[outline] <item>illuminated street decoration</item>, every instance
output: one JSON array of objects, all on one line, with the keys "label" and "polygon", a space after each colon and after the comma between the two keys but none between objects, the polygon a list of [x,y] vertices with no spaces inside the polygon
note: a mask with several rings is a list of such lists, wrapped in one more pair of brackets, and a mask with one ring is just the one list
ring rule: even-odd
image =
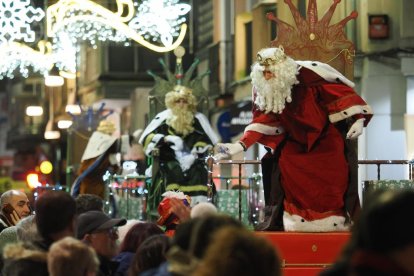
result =
[{"label": "illuminated street decoration", "polygon": [[[52,40],[52,50],[55,56],[58,57],[55,61],[56,66],[63,72],[73,75],[75,75],[77,66],[76,58],[77,54],[80,50],[79,44],[73,41],[69,34],[65,32],[59,32]],[[61,75],[65,77],[65,75]],[[72,78],[74,77],[69,77]]]},{"label": "illuminated street decoration", "polygon": [[[36,38],[31,24],[42,21],[46,13],[41,9],[32,7],[29,0],[0,0],[0,79],[6,78],[13,78],[15,72],[19,72],[23,77],[28,77],[30,70],[45,75],[54,66],[74,77],[76,70],[76,57],[80,49],[80,42],[87,41],[96,49],[98,41],[105,41],[122,42],[126,45],[132,40],[154,51],[161,52],[168,52],[179,46],[183,41],[187,27],[183,16],[190,10],[190,6],[186,4],[177,4],[178,0],[160,1],[160,6],[156,6],[154,1],[143,1],[143,8],[139,8],[136,14],[133,0],[116,0],[117,11],[113,12],[90,0],[61,0],[47,8],[46,15],[46,32],[52,43],[41,41],[37,44],[38,51],[22,42],[35,42]],[[153,20],[157,18],[157,25],[152,24],[156,21],[150,21],[149,16]],[[146,39],[153,35],[151,43]],[[176,37],[174,43],[172,37]],[[142,20],[137,19],[142,16]]]},{"label": "illuminated street decoration", "polygon": [[6,78],[14,78],[14,72],[17,71],[24,77],[28,77],[30,67],[35,72],[45,73],[50,69],[52,65],[50,44],[43,42],[38,43],[39,50],[35,50],[25,44],[19,42],[23,41],[29,43],[35,41],[35,33],[31,28],[31,23],[35,22],[39,22],[44,18],[45,14],[42,9],[30,6],[30,0],[0,0],[0,79]]},{"label": "illuminated street decoration", "polygon": [[[167,45],[160,46],[145,40],[143,36],[127,24],[128,20],[133,20],[134,9],[132,0],[117,0],[117,12],[113,12],[96,3],[89,0],[61,0],[47,9],[47,35],[50,37],[57,37],[61,31],[68,33],[71,38],[71,42],[75,45],[78,41],[89,41],[93,47],[99,41],[110,41],[121,42],[130,39],[154,51],[161,52],[171,51],[181,44],[184,38],[187,28],[186,24],[181,24],[180,32],[170,34],[177,37],[176,41]],[[168,41],[168,39],[163,40]]]},{"label": "illuminated street decoration", "polygon": [[0,79],[6,78],[14,78],[14,73],[17,69],[23,77],[28,77],[30,67],[34,72],[38,72],[45,75],[53,65],[53,56],[52,56],[50,43],[46,43],[42,41],[38,43],[39,50],[37,51],[24,44],[16,42],[0,43]]},{"label": "illuminated street decoration", "polygon": [[178,36],[180,27],[186,20],[184,16],[186,14],[191,10],[191,6],[187,4],[178,4],[178,0],[149,0],[141,2],[143,3],[138,6],[138,11],[136,16],[130,21],[128,25],[135,30],[146,39],[150,39],[155,42],[160,41],[166,46],[170,46],[173,42],[173,37]]},{"label": "illuminated street decoration", "polygon": [[0,0],[0,42],[5,43],[14,41],[18,40],[22,40],[26,42],[35,42],[35,34],[30,25],[32,22],[36,21],[38,22],[42,20],[45,15],[44,11],[39,8],[33,8],[30,4],[30,0]]}]

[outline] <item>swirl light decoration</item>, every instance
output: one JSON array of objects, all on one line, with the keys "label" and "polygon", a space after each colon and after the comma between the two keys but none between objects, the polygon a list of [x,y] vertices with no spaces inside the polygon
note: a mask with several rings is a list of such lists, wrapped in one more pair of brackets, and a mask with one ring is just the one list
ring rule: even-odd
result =
[{"label": "swirl light decoration", "polygon": [[[117,12],[113,12],[89,0],[61,0],[55,4],[50,6],[47,10],[47,35],[50,37],[55,37],[62,31],[68,33],[72,39],[72,43],[76,43],[79,39],[89,41],[93,46],[98,41],[104,41],[108,40],[118,42],[126,41],[128,39],[135,41],[145,47],[158,52],[167,52],[173,50],[182,43],[186,32],[187,25],[181,23],[180,32],[170,34],[177,37],[176,41],[172,43],[172,39],[160,39],[164,46],[159,46],[144,39],[137,29],[153,23],[146,21],[142,24],[136,24],[143,21],[139,18],[146,15],[140,12],[135,14],[134,4],[132,0],[116,0]],[[158,9],[154,10],[149,10],[150,16],[159,21],[165,21],[166,11],[172,14],[175,12],[174,18],[178,18],[186,14],[190,9],[189,7],[185,9],[181,8],[172,8],[175,1],[167,0],[159,1]],[[156,29],[161,33],[160,37],[167,37],[164,30],[175,30],[173,26],[168,29],[167,27]],[[153,0],[143,1],[143,5],[148,5]]]},{"label": "swirl light decoration", "polygon": [[46,13],[41,9],[32,7],[29,0],[0,0],[0,78],[13,78],[17,68],[23,77],[28,77],[30,69],[45,75],[54,64],[61,70],[71,73],[76,73],[76,54],[79,50],[80,42],[87,41],[95,48],[99,41],[108,41],[119,42],[129,45],[130,41],[134,41],[149,49],[159,52],[169,52],[181,44],[185,36],[187,27],[184,16],[192,8],[186,4],[178,4],[178,0],[144,0],[140,6],[131,0],[116,0],[117,11],[114,12],[90,0],[61,0],[47,8],[46,15],[46,35],[51,39],[52,44],[42,41],[37,44],[39,50],[35,50],[24,42],[35,42],[35,33],[31,29],[31,23],[42,21]]}]

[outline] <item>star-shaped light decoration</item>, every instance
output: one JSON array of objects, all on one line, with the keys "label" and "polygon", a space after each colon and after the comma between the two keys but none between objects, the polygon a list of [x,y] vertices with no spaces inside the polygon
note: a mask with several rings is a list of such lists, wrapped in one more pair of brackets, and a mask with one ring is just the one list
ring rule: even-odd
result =
[{"label": "star-shaped light decoration", "polygon": [[146,39],[151,39],[155,42],[161,42],[163,45],[168,46],[172,45],[174,37],[178,36],[181,24],[183,24],[186,20],[185,15],[191,10],[191,6],[187,4],[179,4],[177,0],[145,0],[138,7],[137,15],[130,21],[128,25],[135,30]]},{"label": "star-shaped light decoration", "polygon": [[36,35],[32,28],[31,24],[35,22],[39,22],[44,18],[45,14],[41,8],[35,8],[30,5],[30,0],[0,0],[0,79],[3,79],[4,77],[13,78],[16,70],[24,77],[28,77],[30,67],[34,72],[39,72],[42,74],[46,74],[53,64],[50,43],[43,41],[37,42],[37,51],[23,42],[31,43],[36,41]]},{"label": "star-shaped light decoration", "polygon": [[26,42],[35,42],[35,32],[31,28],[30,24],[35,21],[40,22],[45,15],[44,11],[39,8],[35,8],[30,5],[30,0],[0,0],[0,42],[4,43],[18,40],[22,40]]}]

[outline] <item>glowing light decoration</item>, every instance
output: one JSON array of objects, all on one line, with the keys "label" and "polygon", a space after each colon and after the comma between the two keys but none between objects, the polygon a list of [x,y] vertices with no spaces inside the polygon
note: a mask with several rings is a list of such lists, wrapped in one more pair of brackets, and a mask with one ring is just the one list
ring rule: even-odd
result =
[{"label": "glowing light decoration", "polygon": [[153,42],[160,41],[163,45],[168,46],[172,45],[173,41],[173,37],[178,36],[181,24],[183,24],[186,20],[184,16],[191,10],[191,6],[187,4],[178,4],[178,0],[148,0],[143,2],[138,7],[137,15],[130,21],[128,25],[135,30],[146,39],[152,39]]},{"label": "glowing light decoration", "polygon": [[[62,31],[57,34],[52,40],[52,50],[54,54],[57,58],[55,60],[55,64],[58,69],[70,75],[75,76],[76,72],[76,56],[80,49],[79,44],[72,40],[69,34]],[[70,77],[73,78],[75,77]]]},{"label": "glowing light decoration", "polygon": [[17,69],[23,77],[28,77],[30,67],[34,72],[38,72],[44,75],[47,74],[48,70],[52,68],[53,64],[53,58],[50,44],[41,41],[38,45],[39,49],[38,51],[24,44],[16,42],[0,43],[0,79],[6,78],[14,78],[14,73]]},{"label": "glowing light decoration", "polygon": [[30,23],[37,21],[41,21],[45,15],[44,11],[39,8],[33,8],[30,4],[30,0],[0,0],[0,40],[2,43],[11,42],[17,40],[22,40],[26,42],[35,42],[35,33],[31,28]]},{"label": "glowing light decoration", "polygon": [[61,0],[55,4],[50,6],[47,10],[47,36],[55,38],[54,43],[59,43],[60,39],[57,39],[62,32],[69,34],[71,45],[75,45],[80,41],[88,41],[91,45],[96,47],[97,41],[103,41],[126,42],[130,39],[154,51],[161,52],[167,52],[172,50],[179,46],[183,40],[186,32],[186,24],[177,23],[180,27],[180,32],[174,32],[172,35],[177,37],[176,41],[163,46],[159,46],[144,39],[141,34],[127,24],[128,21],[133,20],[134,12],[134,3],[130,0],[117,0],[117,12],[113,12],[96,3],[89,0]]},{"label": "glowing light decoration", "polygon": [[31,23],[40,21],[44,18],[45,14],[42,9],[30,6],[30,0],[0,0],[0,80],[5,77],[14,78],[14,72],[17,71],[24,77],[28,77],[29,72],[29,68],[36,72],[44,74],[51,68],[52,64],[51,55],[51,46],[45,42],[39,42],[38,45],[39,50],[35,50],[25,44],[21,41],[30,43],[35,41],[35,33],[31,28]]},{"label": "glowing light decoration", "polygon": [[[186,4],[177,4],[178,0],[150,1],[143,1],[142,5],[135,14],[137,4],[130,0],[116,0],[117,6],[117,11],[113,12],[90,0],[61,0],[48,7],[46,14],[46,26],[47,36],[51,38],[52,42],[40,41],[38,45],[39,51],[21,42],[35,42],[35,33],[31,28],[31,23],[41,21],[45,16],[45,12],[41,9],[30,6],[30,0],[0,0],[0,79],[6,78],[13,78],[15,72],[19,71],[21,76],[28,77],[30,69],[43,75],[47,75],[49,70],[55,65],[67,75],[74,76],[76,72],[76,55],[80,50],[80,42],[87,41],[95,48],[100,41],[122,42],[126,45],[132,40],[151,50],[159,52],[168,52],[178,47],[183,41],[187,28],[184,16],[190,10],[190,6]],[[147,41],[152,37],[152,42]]]}]

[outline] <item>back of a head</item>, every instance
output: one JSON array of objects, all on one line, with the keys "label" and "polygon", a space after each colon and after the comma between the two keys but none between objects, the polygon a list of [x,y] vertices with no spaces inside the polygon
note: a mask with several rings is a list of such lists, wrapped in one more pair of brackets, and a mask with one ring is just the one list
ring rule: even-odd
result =
[{"label": "back of a head", "polygon": [[149,237],[155,235],[163,234],[163,231],[157,224],[149,222],[141,222],[135,224],[129,229],[122,242],[120,246],[120,252],[136,252],[137,248]]},{"label": "back of a head", "polygon": [[30,215],[30,216],[23,218],[17,223],[16,228],[16,232],[18,241],[25,243],[26,242],[32,242],[39,239],[39,233],[37,228],[35,215]]},{"label": "back of a head", "polygon": [[76,204],[76,212],[78,215],[88,211],[103,211],[104,203],[103,205],[103,200],[99,196],[92,194],[80,194],[75,198]]},{"label": "back of a head", "polygon": [[203,257],[207,248],[210,243],[213,236],[216,231],[226,226],[231,226],[241,228],[244,226],[238,221],[227,215],[218,214],[204,217],[194,218],[186,221],[178,225],[177,229],[173,238],[171,247],[167,254],[168,266],[168,270],[174,275],[191,275],[195,270],[199,262]]},{"label": "back of a head", "polygon": [[218,211],[215,205],[209,202],[201,202],[191,208],[191,215],[190,213],[191,218],[202,217],[213,215],[216,215]]},{"label": "back of a head", "polygon": [[39,232],[42,237],[46,239],[52,239],[52,235],[59,233],[71,226],[76,215],[76,205],[75,201],[68,193],[61,191],[47,191],[42,194],[37,200],[35,204],[36,220],[36,224]]},{"label": "back of a head", "polygon": [[177,246],[181,249],[186,251],[193,256],[197,258],[202,258],[207,248],[214,233],[219,229],[225,226],[232,226],[236,227],[243,228],[243,225],[238,221],[231,217],[227,215],[218,214],[216,215],[212,215],[200,218],[191,219],[188,221],[183,223],[178,226],[174,237],[172,245]]},{"label": "back of a head", "polygon": [[0,253],[2,256],[3,249],[6,245],[12,243],[16,243],[17,241],[16,226],[12,226],[7,228],[6,228],[0,232]]},{"label": "back of a head", "polygon": [[20,243],[15,243],[13,244],[8,244],[4,249],[3,256],[4,260],[4,265],[2,269],[2,275],[13,276],[24,276],[28,275],[33,276],[44,276],[49,275],[47,269],[47,253],[42,251],[26,248]]},{"label": "back of a head", "polygon": [[139,246],[134,257],[134,259],[131,264],[130,269],[128,274],[132,276],[138,275],[143,272],[147,270],[152,269],[157,267],[166,261],[166,254],[170,246],[170,238],[164,234],[150,236]]},{"label": "back of a head", "polygon": [[370,200],[364,207],[354,229],[354,233],[356,240],[356,246],[362,249],[373,251],[380,253],[388,253],[414,243],[414,191],[409,190],[397,191],[392,191],[379,191],[371,195]]},{"label": "back of a head", "polygon": [[204,257],[201,261],[194,274],[196,276],[206,276],[210,275],[223,276],[231,275],[252,276],[258,275],[265,276],[281,276],[280,261],[275,249],[270,243],[262,237],[258,236],[246,229],[233,227],[223,227],[216,232],[208,248]]},{"label": "back of a head", "polygon": [[92,248],[77,239],[70,237],[66,237],[52,244],[48,254],[48,267],[49,275],[54,276],[88,275],[85,273],[96,273],[99,265],[99,261],[96,254]]}]

